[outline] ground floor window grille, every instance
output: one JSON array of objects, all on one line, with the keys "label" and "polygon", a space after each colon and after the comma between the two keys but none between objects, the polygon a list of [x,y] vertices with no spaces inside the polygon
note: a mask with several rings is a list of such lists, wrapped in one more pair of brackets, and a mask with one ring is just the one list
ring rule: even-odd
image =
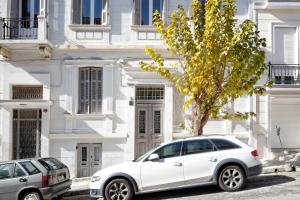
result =
[{"label": "ground floor window grille", "polygon": [[13,99],[43,99],[43,86],[13,86]]},{"label": "ground floor window grille", "polygon": [[13,159],[19,159],[28,158],[41,157],[41,121],[42,113],[41,109],[22,109],[18,110],[13,110]]}]

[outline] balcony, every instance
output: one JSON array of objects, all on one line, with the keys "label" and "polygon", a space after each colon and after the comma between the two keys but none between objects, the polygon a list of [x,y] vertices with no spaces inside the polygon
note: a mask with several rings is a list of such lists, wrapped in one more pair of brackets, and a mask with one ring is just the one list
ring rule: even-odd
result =
[{"label": "balcony", "polygon": [[300,86],[300,64],[270,64],[269,67],[269,80],[272,80],[275,87],[278,86],[288,87],[293,86]]},{"label": "balcony", "polygon": [[[47,15],[46,10],[47,0],[31,1],[24,1],[12,0],[11,3],[10,13],[10,18],[0,18],[0,56],[2,56],[2,59],[8,59],[12,58],[15,52],[20,51],[31,53],[36,53],[34,54],[39,55],[43,58],[50,58],[52,53],[52,45],[48,39],[48,30]],[[24,12],[18,12],[17,6],[26,8]]]},{"label": "balcony", "polygon": [[24,40],[22,39],[28,40],[33,39],[33,40],[37,39],[38,35],[38,20],[34,19],[7,19],[3,18],[2,21],[2,30],[1,39],[4,40]]}]

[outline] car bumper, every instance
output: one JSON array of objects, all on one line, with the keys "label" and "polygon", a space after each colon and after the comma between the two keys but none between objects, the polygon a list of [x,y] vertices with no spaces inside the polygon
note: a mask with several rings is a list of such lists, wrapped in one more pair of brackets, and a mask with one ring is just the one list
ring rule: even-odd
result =
[{"label": "car bumper", "polygon": [[248,177],[256,176],[262,173],[262,168],[263,170],[262,164],[257,164],[259,165],[256,165],[252,167],[248,168]]},{"label": "car bumper", "polygon": [[72,181],[70,180],[63,182],[50,187],[40,189],[40,191],[44,199],[52,199],[52,198],[62,194],[68,191],[71,187],[71,185]]},{"label": "car bumper", "polygon": [[90,189],[90,197],[95,198],[103,198],[103,195],[101,190],[99,189]]}]

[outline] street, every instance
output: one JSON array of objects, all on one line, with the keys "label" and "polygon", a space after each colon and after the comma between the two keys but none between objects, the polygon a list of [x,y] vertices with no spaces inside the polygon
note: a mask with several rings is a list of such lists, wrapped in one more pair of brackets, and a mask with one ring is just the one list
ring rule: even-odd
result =
[{"label": "street", "polygon": [[[170,191],[147,194],[143,194],[135,196],[135,200],[197,200],[201,199],[218,200],[237,200],[235,199],[244,200],[272,200],[276,199],[281,200],[281,199],[288,200],[300,200],[300,172],[294,172],[292,173],[281,173],[275,174],[263,175],[249,179],[247,183],[245,188],[241,191],[232,193],[222,192],[218,187],[214,186],[210,186],[200,187],[178,190],[174,190]],[[62,198],[62,200],[69,200],[67,199],[77,200],[90,199],[88,195],[74,197]]]}]

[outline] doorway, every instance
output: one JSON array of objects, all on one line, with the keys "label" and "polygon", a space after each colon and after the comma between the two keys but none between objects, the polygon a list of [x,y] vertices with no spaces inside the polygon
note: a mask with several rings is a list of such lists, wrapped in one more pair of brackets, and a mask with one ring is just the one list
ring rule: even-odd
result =
[{"label": "doorway", "polygon": [[78,177],[89,177],[93,175],[96,172],[101,169],[102,163],[102,144],[98,143],[99,144],[78,144],[77,148],[78,162]]}]

